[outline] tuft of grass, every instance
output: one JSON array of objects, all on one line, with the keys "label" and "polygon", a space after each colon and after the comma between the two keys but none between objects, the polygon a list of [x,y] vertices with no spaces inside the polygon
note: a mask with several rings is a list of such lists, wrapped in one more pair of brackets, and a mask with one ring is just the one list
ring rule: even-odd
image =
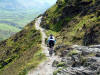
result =
[{"label": "tuft of grass", "polygon": [[63,68],[60,68],[52,73],[54,74],[52,75],[57,75],[58,72],[59,74],[62,69]]},{"label": "tuft of grass", "polygon": [[47,36],[49,36],[51,34],[55,35],[56,37],[58,34],[59,33],[51,30],[47,30],[49,31],[46,31]]},{"label": "tuft of grass", "polygon": [[65,66],[65,62],[61,62],[57,64],[57,67],[64,67]]},{"label": "tuft of grass", "polygon": [[71,50],[68,54],[68,56],[76,55],[80,52],[77,50]]}]

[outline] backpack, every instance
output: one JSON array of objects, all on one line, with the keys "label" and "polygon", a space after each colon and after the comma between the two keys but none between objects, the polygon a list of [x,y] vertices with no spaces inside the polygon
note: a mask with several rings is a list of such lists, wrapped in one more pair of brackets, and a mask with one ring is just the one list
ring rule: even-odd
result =
[{"label": "backpack", "polygon": [[53,39],[53,36],[50,36],[50,39]]}]

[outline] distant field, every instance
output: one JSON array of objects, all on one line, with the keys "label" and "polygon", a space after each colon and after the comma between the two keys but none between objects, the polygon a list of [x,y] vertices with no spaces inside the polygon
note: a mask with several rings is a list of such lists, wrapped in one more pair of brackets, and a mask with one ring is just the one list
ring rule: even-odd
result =
[{"label": "distant field", "polygon": [[[0,24],[3,21],[4,22],[5,21],[5,23],[10,22],[12,26],[13,25],[14,26],[14,25],[17,25],[18,27],[24,27],[26,23],[26,24],[35,18],[36,16],[38,16],[38,14],[42,13],[40,12],[40,13],[38,13],[39,11],[36,12],[36,10],[35,10],[35,13],[34,10],[22,10],[22,11],[21,10],[17,10],[15,11],[13,10],[14,11],[0,10]],[[13,25],[13,24],[15,24]]]},{"label": "distant field", "polygon": [[0,41],[7,39],[9,37],[22,29],[25,25],[31,21],[41,13],[43,12],[41,11],[39,11],[35,9],[36,10],[31,9],[33,10],[12,10],[12,11],[0,9]]},{"label": "distant field", "polygon": [[16,32],[20,30],[19,28],[12,26],[6,24],[0,23],[0,30],[3,30],[12,32]]},{"label": "distant field", "polygon": [[21,30],[20,29],[16,27],[12,26],[6,24],[0,23],[0,40],[5,40],[6,39],[17,32]]}]

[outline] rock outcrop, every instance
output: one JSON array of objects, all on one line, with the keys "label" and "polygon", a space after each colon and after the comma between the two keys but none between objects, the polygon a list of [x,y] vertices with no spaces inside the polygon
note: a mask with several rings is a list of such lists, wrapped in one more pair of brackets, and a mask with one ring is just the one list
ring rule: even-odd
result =
[{"label": "rock outcrop", "polygon": [[71,46],[71,50],[67,50],[67,47],[65,51],[68,53],[65,54],[61,54],[66,56],[60,57],[62,58],[61,61],[55,61],[57,60],[53,61],[56,62],[52,64],[56,66],[53,66],[57,68],[56,69],[58,70],[54,71],[54,75],[100,75],[100,45],[91,46],[89,47],[83,46],[73,45],[75,46]]}]

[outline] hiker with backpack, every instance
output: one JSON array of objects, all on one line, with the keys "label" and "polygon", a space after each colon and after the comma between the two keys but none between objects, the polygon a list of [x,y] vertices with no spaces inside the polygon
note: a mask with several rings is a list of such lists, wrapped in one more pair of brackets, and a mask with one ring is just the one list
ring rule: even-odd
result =
[{"label": "hiker with backpack", "polygon": [[55,38],[51,33],[50,36],[48,38],[48,43],[47,44],[50,49],[49,50],[49,54],[52,55],[54,51],[54,49],[53,48],[56,42]]}]

